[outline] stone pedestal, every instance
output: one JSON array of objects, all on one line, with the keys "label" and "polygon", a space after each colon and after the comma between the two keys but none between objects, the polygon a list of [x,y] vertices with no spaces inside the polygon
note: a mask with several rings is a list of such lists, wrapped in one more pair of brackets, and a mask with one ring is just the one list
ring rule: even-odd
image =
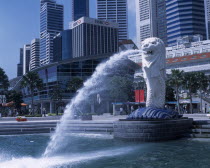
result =
[{"label": "stone pedestal", "polygon": [[114,124],[114,137],[119,139],[130,140],[148,142],[159,141],[163,141],[172,140],[183,137],[191,131],[193,119],[187,119],[183,118],[183,119],[160,120],[124,120],[116,121]]}]

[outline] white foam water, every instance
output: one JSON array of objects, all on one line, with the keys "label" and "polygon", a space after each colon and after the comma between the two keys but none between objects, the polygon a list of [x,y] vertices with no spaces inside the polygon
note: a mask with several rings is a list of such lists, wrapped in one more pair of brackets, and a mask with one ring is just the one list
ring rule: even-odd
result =
[{"label": "white foam water", "polygon": [[43,155],[44,157],[48,157],[56,154],[56,152],[65,147],[68,143],[69,139],[66,139],[64,135],[66,129],[68,129],[68,121],[72,119],[75,112],[82,112],[86,111],[86,109],[85,102],[89,101],[89,98],[93,95],[103,91],[107,89],[106,87],[107,87],[105,83],[107,83],[107,76],[112,75],[113,75],[113,71],[115,71],[119,68],[128,66],[129,62],[128,56],[136,54],[139,54],[139,50],[130,50],[116,54],[113,56],[109,58],[109,60],[98,65],[95,71],[91,77],[85,82],[83,88],[79,89],[76,95],[66,107],[63,117],[61,118],[61,122],[57,125],[55,133],[51,136],[51,139]]},{"label": "white foam water", "polygon": [[69,165],[74,164],[80,163],[82,162],[86,162],[90,160],[94,160],[106,157],[112,157],[120,155],[126,154],[133,151],[136,148],[134,147],[122,147],[124,148],[120,148],[109,150],[105,150],[92,152],[81,154],[81,153],[65,156],[48,157],[36,158],[27,157],[21,158],[13,158],[12,160],[0,162],[0,168],[43,168],[60,167],[64,168],[65,167],[69,167]]}]

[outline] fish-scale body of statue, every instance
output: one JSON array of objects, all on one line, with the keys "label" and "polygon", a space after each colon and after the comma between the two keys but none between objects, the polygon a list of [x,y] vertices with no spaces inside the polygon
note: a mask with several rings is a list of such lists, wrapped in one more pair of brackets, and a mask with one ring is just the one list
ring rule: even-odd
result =
[{"label": "fish-scale body of statue", "polygon": [[142,52],[143,50],[142,59],[142,65],[143,75],[146,82],[147,88],[147,94],[146,107],[159,108],[164,108],[165,102],[165,98],[166,88],[165,84],[166,70],[166,53],[165,46],[162,40],[158,38],[148,38],[142,42]]}]

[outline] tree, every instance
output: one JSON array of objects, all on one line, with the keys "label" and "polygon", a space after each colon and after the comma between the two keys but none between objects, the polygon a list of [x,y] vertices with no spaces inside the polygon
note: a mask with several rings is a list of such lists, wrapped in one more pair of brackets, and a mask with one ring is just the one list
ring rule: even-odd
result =
[{"label": "tree", "polygon": [[83,82],[84,82],[81,78],[75,77],[71,79],[67,84],[67,90],[73,92],[74,93],[80,88],[83,86]]},{"label": "tree", "polygon": [[166,101],[175,101],[176,99],[175,100],[174,90],[168,83],[167,81],[166,86]]},{"label": "tree", "polygon": [[0,93],[4,94],[8,89],[9,87],[9,82],[8,77],[5,73],[5,72],[1,67],[0,69]]},{"label": "tree", "polygon": [[108,93],[109,93],[111,100],[112,98],[115,102],[120,101],[125,102],[129,101],[133,101],[134,96],[133,89],[133,79],[128,78],[123,76],[113,76],[110,81],[108,89],[109,89]]},{"label": "tree", "polygon": [[42,86],[43,86],[43,82],[42,79],[40,79],[38,74],[35,72],[29,72],[25,75],[24,75],[22,80],[21,85],[23,88],[28,88],[31,99],[31,106],[32,114],[34,114],[34,95],[37,90],[41,90]]},{"label": "tree", "polygon": [[197,77],[197,73],[195,72],[187,72],[189,73],[185,73],[184,78],[184,85],[187,90],[188,90],[190,98],[190,113],[193,113],[192,97],[192,95],[194,92],[195,94],[198,88],[199,88],[199,84],[198,84],[199,82]]},{"label": "tree", "polygon": [[196,75],[195,73],[198,83],[198,89],[200,96],[200,111],[202,111],[202,100],[203,92],[206,92],[209,85],[209,80],[207,76],[202,72],[196,72]]},{"label": "tree", "polygon": [[20,115],[21,109],[21,103],[23,103],[22,97],[23,99],[23,97],[21,92],[17,92],[13,90],[12,91],[8,91],[6,95],[7,102],[14,102],[14,106],[16,110],[17,108],[17,110]]},{"label": "tree", "polygon": [[56,84],[58,85],[55,85],[50,93],[50,97],[53,102],[55,103],[56,107],[56,115],[58,115],[58,109],[60,106],[61,104],[62,106],[62,98],[63,98],[62,94],[63,90],[61,89],[60,85]]},{"label": "tree", "polygon": [[171,75],[169,77],[168,82],[167,80],[168,85],[175,89],[176,95],[177,105],[178,109],[178,113],[180,113],[180,109],[179,98],[180,100],[179,95],[179,90],[182,85],[183,85],[184,77],[183,79],[184,71],[182,71],[174,69],[175,70],[171,70]]}]

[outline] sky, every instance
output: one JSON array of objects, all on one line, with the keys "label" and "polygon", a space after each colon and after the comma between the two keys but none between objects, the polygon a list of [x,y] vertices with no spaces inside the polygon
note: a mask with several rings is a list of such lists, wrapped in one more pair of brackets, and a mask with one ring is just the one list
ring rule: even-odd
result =
[{"label": "sky", "polygon": [[[0,67],[4,69],[10,80],[11,79],[17,76],[17,65],[19,62],[19,49],[23,47],[24,44],[30,44],[31,40],[35,38],[39,38],[39,25],[40,27],[39,21],[40,13],[39,15],[40,4],[40,0],[1,0],[0,11]],[[129,38],[136,41],[135,35],[136,33],[135,27],[136,23],[135,12],[135,0],[128,0],[128,16],[129,34]],[[71,0],[57,0],[57,2],[64,5],[64,28],[68,30],[68,25],[71,20]],[[96,18],[96,0],[90,0],[90,17]]]}]

